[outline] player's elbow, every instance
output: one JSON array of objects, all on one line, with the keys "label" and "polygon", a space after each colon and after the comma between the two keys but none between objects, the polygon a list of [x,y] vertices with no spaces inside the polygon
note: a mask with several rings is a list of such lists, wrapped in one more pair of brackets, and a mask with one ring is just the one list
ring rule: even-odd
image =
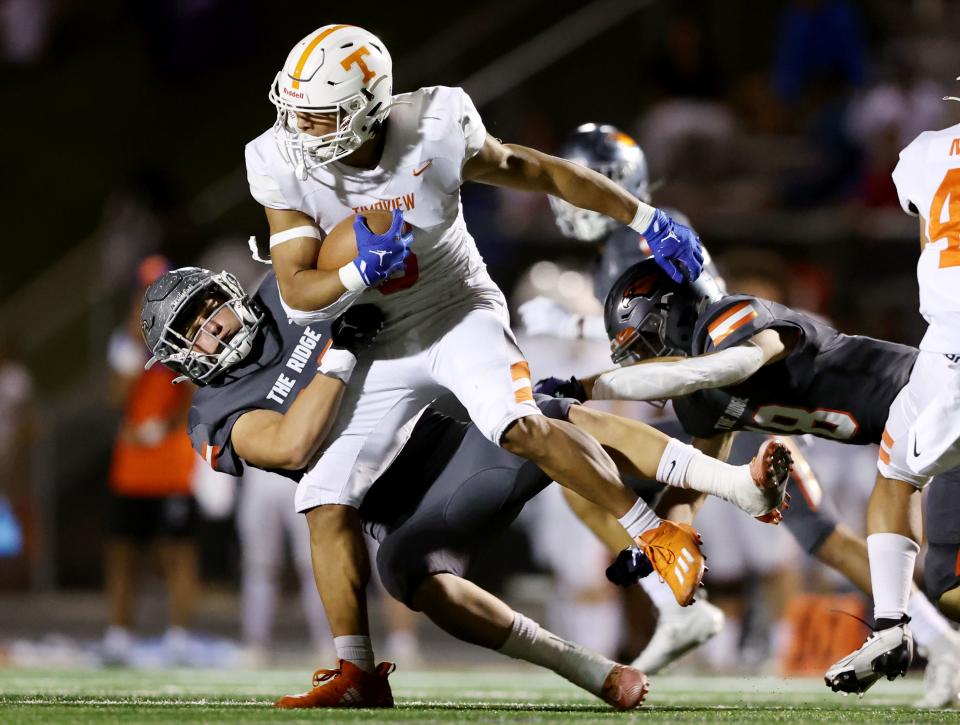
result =
[{"label": "player's elbow", "polygon": [[314,441],[300,440],[295,440],[285,444],[280,452],[279,459],[281,463],[278,467],[284,470],[301,470],[307,467],[311,461],[316,451],[316,447]]}]

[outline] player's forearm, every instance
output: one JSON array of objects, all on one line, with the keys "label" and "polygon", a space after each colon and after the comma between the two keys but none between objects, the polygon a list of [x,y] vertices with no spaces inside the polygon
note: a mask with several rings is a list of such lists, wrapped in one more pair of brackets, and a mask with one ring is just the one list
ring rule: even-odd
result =
[{"label": "player's forearm", "polygon": [[637,214],[638,206],[649,207],[625,189],[605,176],[586,167],[523,146],[505,145],[518,160],[516,178],[520,181],[517,188],[544,192],[560,198],[580,208],[596,211],[611,217],[624,224],[629,224]]},{"label": "player's forearm", "polygon": [[265,410],[249,412],[236,421],[231,434],[231,440],[238,455],[250,465],[268,469],[299,470],[309,465],[322,445],[336,417],[345,385],[338,379],[317,373],[309,385],[300,392],[284,414]]},{"label": "player's forearm", "polygon": [[329,308],[348,292],[336,270],[329,271],[305,268],[285,272],[278,270],[277,276],[281,294],[288,307],[305,312],[311,312]]},{"label": "player's forearm", "polygon": [[591,397],[600,400],[656,400],[684,396],[703,389],[723,387],[740,383],[761,368],[764,363],[764,352],[757,345],[747,344],[713,354],[669,362],[661,361],[615,369],[602,374],[592,386]]},{"label": "player's forearm", "polygon": [[275,440],[278,445],[286,447],[290,465],[285,467],[295,471],[305,467],[313,460],[326,438],[338,413],[343,393],[346,387],[341,380],[318,373],[307,387],[302,390],[284,414],[275,432]]}]

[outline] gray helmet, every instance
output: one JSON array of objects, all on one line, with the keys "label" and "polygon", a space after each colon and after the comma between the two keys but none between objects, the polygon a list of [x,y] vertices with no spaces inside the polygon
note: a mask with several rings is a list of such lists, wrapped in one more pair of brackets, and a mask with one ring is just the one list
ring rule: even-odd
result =
[{"label": "gray helmet", "polygon": [[606,299],[604,309],[605,324],[611,347],[611,357],[616,364],[629,360],[636,360],[673,355],[687,356],[691,353],[693,332],[697,319],[707,306],[723,296],[722,284],[706,269],[695,282],[676,283],[667,275],[652,257],[632,266],[615,282]]},{"label": "gray helmet", "polygon": [[[650,201],[648,169],[644,153],[635,140],[612,125],[589,123],[580,126],[568,136],[561,145],[558,156],[587,167],[604,175],[645,202]],[[586,242],[597,242],[616,227],[616,221],[600,213],[576,207],[561,199],[551,196],[549,200],[559,229],[564,236]]]},{"label": "gray helmet", "polygon": [[[199,267],[184,267],[167,272],[149,286],[144,295],[141,311],[141,330],[144,340],[152,355],[147,368],[159,361],[181,375],[173,382],[188,380],[204,385],[226,370],[242,361],[250,352],[263,317],[250,300],[235,277],[227,272],[214,273]],[[207,321],[225,309],[231,311],[239,320],[240,328],[229,340],[218,340],[218,350],[209,354],[193,348]],[[201,312],[206,317],[191,337],[187,337],[187,329]]]}]

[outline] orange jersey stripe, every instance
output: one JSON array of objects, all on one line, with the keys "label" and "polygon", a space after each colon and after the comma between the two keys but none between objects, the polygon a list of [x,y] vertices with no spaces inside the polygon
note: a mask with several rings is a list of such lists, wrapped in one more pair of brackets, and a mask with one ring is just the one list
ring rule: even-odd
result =
[{"label": "orange jersey stripe", "polygon": [[712,332],[728,319],[750,305],[750,301],[744,301],[728,310],[711,323],[708,327],[708,331]]},{"label": "orange jersey stripe", "polygon": [[729,329],[713,338],[714,345],[718,345],[731,334],[744,325],[755,319],[758,315],[757,311],[751,310],[748,314],[744,315],[743,318],[738,320],[730,325]]},{"label": "orange jersey stripe", "polygon": [[319,365],[327,351],[329,350],[332,345],[332,337],[326,344],[318,356],[316,360],[317,364]]},{"label": "orange jersey stripe", "polygon": [[879,458],[884,464],[889,465],[890,463],[890,455],[885,449],[881,448],[879,451]]},{"label": "orange jersey stripe", "polygon": [[894,445],[894,440],[885,428],[882,435],[882,441],[887,447],[892,449]]},{"label": "orange jersey stripe", "polygon": [[517,403],[527,402],[533,400],[532,388],[529,386],[525,386],[515,391],[515,399]]},{"label": "orange jersey stripe", "polygon": [[511,365],[511,376],[514,381],[525,378],[530,379],[531,376],[528,362],[524,360]]},{"label": "orange jersey stripe", "polygon": [[300,57],[293,73],[293,88],[299,88],[300,76],[309,57],[318,44],[331,34],[340,29],[351,27],[350,25],[340,24],[342,25],[335,25],[322,32],[309,43]]}]

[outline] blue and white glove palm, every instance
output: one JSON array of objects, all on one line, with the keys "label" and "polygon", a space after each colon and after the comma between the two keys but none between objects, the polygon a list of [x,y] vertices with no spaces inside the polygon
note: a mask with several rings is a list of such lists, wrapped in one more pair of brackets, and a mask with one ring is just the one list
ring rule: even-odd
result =
[{"label": "blue and white glove palm", "polygon": [[372,287],[382,282],[403,267],[413,241],[413,231],[403,232],[403,218],[400,210],[394,210],[390,228],[383,234],[376,234],[367,226],[366,219],[358,213],[354,221],[354,230],[357,244],[358,256],[352,262],[366,287]]},{"label": "blue and white glove palm", "polygon": [[675,221],[659,209],[656,209],[652,221],[646,230],[640,233],[649,246],[655,259],[661,268],[677,283],[683,282],[684,278],[690,281],[695,281],[702,271],[703,255],[698,236],[690,228]]}]

